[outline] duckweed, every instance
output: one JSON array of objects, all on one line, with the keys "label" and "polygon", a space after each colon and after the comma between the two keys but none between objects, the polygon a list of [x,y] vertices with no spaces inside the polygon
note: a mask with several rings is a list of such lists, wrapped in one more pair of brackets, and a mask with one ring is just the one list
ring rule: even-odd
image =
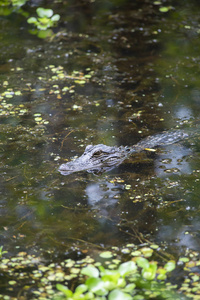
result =
[{"label": "duckweed", "polygon": [[[95,254],[95,259],[90,256],[86,256],[80,260],[66,259],[58,263],[53,263],[47,264],[39,257],[23,252],[19,252],[17,256],[9,258],[3,258],[0,262],[0,270],[9,277],[8,284],[10,288],[20,289],[24,285],[24,290],[28,291],[30,300],[34,297],[40,299],[61,299],[60,293],[56,291],[56,286],[60,291],[71,295],[72,299],[77,299],[77,293],[85,295],[90,295],[92,299],[96,299],[101,296],[98,291],[103,291],[102,297],[110,299],[117,296],[125,295],[131,299],[155,299],[159,296],[162,299],[173,297],[179,299],[179,293],[181,293],[180,299],[184,299],[184,295],[193,299],[197,299],[200,292],[200,286],[199,282],[200,278],[198,273],[192,272],[193,268],[200,265],[200,259],[195,252],[191,251],[184,256],[179,258],[178,261],[161,259],[164,253],[159,245],[147,244],[139,246],[133,244],[129,244],[120,249],[105,251],[99,253],[99,259]],[[171,278],[170,273],[179,269],[180,273],[180,268],[185,271],[182,279],[182,283],[180,287],[170,282]],[[1,299],[9,299],[16,300],[17,298],[10,296],[11,290],[8,289],[4,294],[1,294]],[[130,253],[126,253],[125,249],[134,250]],[[34,283],[34,288],[29,289]]]},{"label": "duckweed", "polygon": [[109,258],[113,257],[113,253],[110,251],[104,251],[106,252],[102,252],[100,255],[100,257],[105,258]]}]

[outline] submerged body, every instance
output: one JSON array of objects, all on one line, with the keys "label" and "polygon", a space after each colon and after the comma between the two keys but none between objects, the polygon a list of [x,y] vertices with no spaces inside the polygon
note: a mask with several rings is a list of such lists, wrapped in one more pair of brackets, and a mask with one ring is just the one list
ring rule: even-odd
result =
[{"label": "submerged body", "polygon": [[138,143],[130,147],[126,146],[114,147],[107,146],[103,144],[93,145],[88,145],[82,155],[76,159],[64,164],[59,167],[59,171],[64,175],[68,175],[75,172],[86,170],[93,173],[100,173],[111,170],[111,169],[120,164],[132,154],[143,151],[146,148],[156,148],[154,147],[169,145],[175,143],[188,137],[188,134],[181,130],[177,130],[175,131],[171,131],[165,132],[148,137],[144,139]]}]

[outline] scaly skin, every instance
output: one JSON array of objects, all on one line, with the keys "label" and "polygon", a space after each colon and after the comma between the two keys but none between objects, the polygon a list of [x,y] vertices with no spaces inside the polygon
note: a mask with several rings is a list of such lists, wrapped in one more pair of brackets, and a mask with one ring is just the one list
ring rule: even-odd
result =
[{"label": "scaly skin", "polygon": [[154,148],[159,146],[163,146],[175,143],[188,137],[188,134],[181,130],[174,131],[169,131],[154,135],[155,136],[150,136],[137,143],[137,144],[130,147],[126,146],[114,147],[107,146],[102,144],[96,145],[88,145],[85,150],[83,154],[78,158],[67,163],[61,165],[59,168],[60,173],[64,175],[68,175],[75,172],[86,170],[93,173],[100,173],[111,170],[111,169],[120,164],[133,153],[141,152],[147,148]]}]

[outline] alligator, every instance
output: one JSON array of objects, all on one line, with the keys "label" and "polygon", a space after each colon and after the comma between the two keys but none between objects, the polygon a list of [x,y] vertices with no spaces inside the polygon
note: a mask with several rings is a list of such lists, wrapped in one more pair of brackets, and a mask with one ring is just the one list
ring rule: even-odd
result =
[{"label": "alligator", "polygon": [[58,168],[59,172],[63,175],[68,175],[72,173],[86,170],[88,172],[96,174],[102,173],[110,170],[119,165],[132,154],[140,152],[146,150],[173,144],[187,138],[188,134],[183,130],[179,129],[180,130],[168,131],[164,132],[145,138],[136,144],[132,146],[118,146],[120,147],[112,146],[107,146],[103,144],[93,145],[88,145],[85,150],[83,154],[79,157],[69,162],[63,164]]}]

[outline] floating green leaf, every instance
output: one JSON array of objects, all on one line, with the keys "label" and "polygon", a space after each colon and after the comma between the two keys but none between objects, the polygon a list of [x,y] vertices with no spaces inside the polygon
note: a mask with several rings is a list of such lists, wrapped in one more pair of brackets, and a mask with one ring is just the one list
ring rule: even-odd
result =
[{"label": "floating green leaf", "polygon": [[35,17],[31,17],[26,21],[30,24],[33,24],[37,22],[37,19]]},{"label": "floating green leaf", "polygon": [[120,276],[125,276],[131,273],[132,273],[136,272],[137,268],[136,264],[134,263],[136,262],[130,261],[128,262],[122,263],[119,267],[118,269],[120,274],[122,275]]},{"label": "floating green leaf", "polygon": [[38,15],[38,16],[42,18],[44,17],[48,18],[52,17],[53,13],[53,10],[51,9],[45,9],[41,7],[39,7],[39,9],[38,7],[36,11]]},{"label": "floating green leaf", "polygon": [[70,290],[65,286],[61,284],[57,284],[56,287],[57,289],[63,293],[64,293],[65,296],[70,298],[71,297],[73,296],[73,292]]},{"label": "floating green leaf", "polygon": [[99,278],[89,278],[86,282],[86,284],[88,288],[91,292],[97,294],[95,295],[103,296],[108,294],[108,290],[105,287],[105,285],[103,281]]},{"label": "floating green leaf", "polygon": [[81,270],[81,274],[86,275],[90,277],[96,277],[96,279],[99,275],[99,270],[95,267],[91,265],[90,265],[86,267]]},{"label": "floating green leaf", "polygon": [[159,268],[157,271],[158,274],[157,279],[160,280],[165,280],[167,276],[166,275],[167,271],[163,268]]},{"label": "floating green leaf", "polygon": [[152,249],[148,247],[145,247],[141,249],[142,254],[146,257],[151,257],[153,253],[153,249]]},{"label": "floating green leaf", "polygon": [[128,293],[133,291],[135,289],[136,285],[135,283],[131,283],[129,284],[124,288],[123,289],[124,292],[128,292]]},{"label": "floating green leaf", "polygon": [[121,291],[122,290],[116,289],[112,291],[109,295],[108,300],[132,300],[132,299],[131,295],[130,295],[126,293]]},{"label": "floating green leaf", "polygon": [[157,264],[155,263],[150,263],[148,268],[143,268],[142,273],[143,278],[147,280],[153,280],[155,278],[157,269]]},{"label": "floating green leaf", "polygon": [[161,12],[168,12],[169,11],[169,7],[160,7],[159,10]]},{"label": "floating green leaf", "polygon": [[104,251],[106,252],[102,252],[100,255],[100,257],[105,258],[109,258],[113,257],[113,255],[111,251]]},{"label": "floating green leaf", "polygon": [[56,14],[52,16],[51,19],[54,23],[55,22],[59,21],[60,17],[60,15]]},{"label": "floating green leaf", "polygon": [[88,290],[88,288],[86,284],[82,284],[78,286],[75,290],[75,294],[78,295],[82,294]]},{"label": "floating green leaf", "polygon": [[148,268],[149,266],[149,261],[146,259],[142,257],[138,257],[136,260],[138,266],[142,268]]},{"label": "floating green leaf", "polygon": [[172,261],[169,261],[165,264],[164,269],[168,272],[170,272],[175,269],[176,266],[175,261],[171,260]]}]

